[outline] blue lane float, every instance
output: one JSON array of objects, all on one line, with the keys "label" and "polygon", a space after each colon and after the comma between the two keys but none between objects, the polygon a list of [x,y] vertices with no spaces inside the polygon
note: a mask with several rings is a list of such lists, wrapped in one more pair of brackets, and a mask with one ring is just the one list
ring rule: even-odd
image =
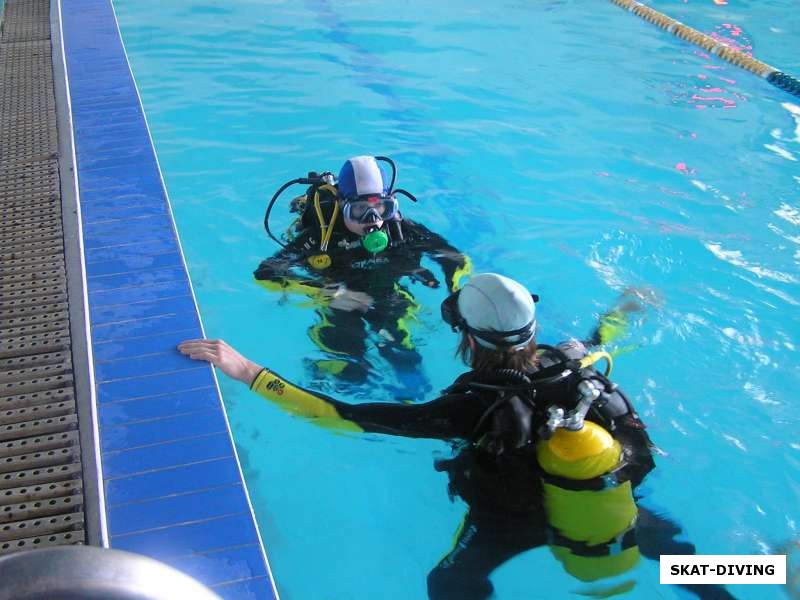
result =
[{"label": "blue lane float", "polygon": [[611,2],[670,33],[709,52],[739,67],[747,70],[765,79],[773,85],[795,96],[800,97],[800,81],[790,75],[780,71],[766,63],[725,44],[718,40],[682,23],[667,15],[635,0],[610,0]]}]

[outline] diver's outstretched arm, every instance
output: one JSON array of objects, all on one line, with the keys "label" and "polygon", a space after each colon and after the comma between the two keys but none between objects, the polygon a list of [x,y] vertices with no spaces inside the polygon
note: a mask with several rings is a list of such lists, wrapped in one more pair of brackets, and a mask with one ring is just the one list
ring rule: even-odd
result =
[{"label": "diver's outstretched arm", "polygon": [[[268,290],[302,295],[321,301],[321,305],[346,311],[357,310],[365,313],[373,305],[374,299],[364,292],[348,289],[342,284],[332,283],[326,278],[309,271],[310,263],[303,250],[307,235],[295,240],[288,246],[261,263],[254,273],[257,283]],[[304,274],[300,275],[292,271],[299,268],[304,269]]]},{"label": "diver's outstretched arm", "polygon": [[179,351],[190,358],[209,362],[230,377],[247,385],[268,399],[279,405],[288,412],[315,419],[322,419],[318,424],[338,429],[362,431],[355,423],[351,423],[341,417],[334,406],[341,403],[323,395],[317,395],[297,387],[273,374],[267,369],[248,359],[222,340],[193,339],[182,342],[178,346]]},{"label": "diver's outstretched arm", "polygon": [[451,292],[460,288],[460,279],[473,273],[472,262],[468,256],[460,252],[441,236],[431,231],[423,225],[412,221],[405,221],[409,236],[413,238],[414,247],[428,255],[440,265],[445,274],[448,288]]},{"label": "diver's outstretched arm", "polygon": [[447,394],[430,402],[419,404],[405,404],[394,402],[376,402],[357,404],[349,404],[320,393],[301,388],[271,371],[246,358],[222,340],[197,339],[184,341],[178,345],[178,351],[192,359],[208,361],[229,376],[246,384],[261,396],[278,405],[287,412],[308,418],[315,424],[326,428],[349,431],[382,433],[407,437],[441,439],[467,439],[473,434],[474,425],[488,407],[457,394]]},{"label": "diver's outstretched arm", "polygon": [[305,254],[303,250],[304,237],[294,239],[291,244],[280,250],[272,256],[262,261],[259,266],[254,272],[254,277],[262,286],[272,290],[295,291],[306,293],[302,286],[320,288],[325,284],[322,278],[312,273],[305,272],[301,277],[293,269],[302,269],[307,272],[309,266],[304,258]]},{"label": "diver's outstretched arm", "polygon": [[631,287],[624,290],[613,307],[600,317],[598,324],[589,337],[584,343],[589,347],[609,344],[621,338],[627,333],[632,313],[642,313],[647,305],[657,305],[660,301],[652,289]]}]

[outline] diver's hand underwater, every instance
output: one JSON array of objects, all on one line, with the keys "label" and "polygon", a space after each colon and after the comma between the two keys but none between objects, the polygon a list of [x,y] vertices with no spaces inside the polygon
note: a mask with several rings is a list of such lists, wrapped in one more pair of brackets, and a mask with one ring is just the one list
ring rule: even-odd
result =
[{"label": "diver's hand underwater", "polygon": [[330,299],[328,306],[332,308],[349,312],[356,310],[361,312],[365,312],[373,306],[374,300],[368,293],[348,289],[342,284],[337,286],[327,286],[321,290],[320,296]]},{"label": "diver's hand underwater", "polygon": [[433,273],[429,270],[425,268],[419,268],[409,274],[411,280],[421,283],[427,287],[436,288],[440,287],[440,283]]},{"label": "diver's hand underwater", "polygon": [[614,309],[627,313],[644,311],[648,305],[658,309],[662,307],[664,302],[660,295],[654,289],[647,287],[639,287],[629,286],[624,289],[618,299]]},{"label": "diver's hand underwater", "polygon": [[208,361],[227,375],[248,385],[252,383],[263,368],[251,361],[227,344],[224,340],[219,339],[213,340],[195,339],[182,342],[176,347],[180,352],[192,359]]}]

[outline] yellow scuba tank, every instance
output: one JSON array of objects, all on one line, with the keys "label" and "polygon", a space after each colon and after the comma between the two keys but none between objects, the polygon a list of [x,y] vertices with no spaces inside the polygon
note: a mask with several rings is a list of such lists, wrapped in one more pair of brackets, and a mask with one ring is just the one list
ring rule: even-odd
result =
[{"label": "yellow scuba tank", "polygon": [[639,560],[639,551],[635,541],[634,527],[638,511],[633,499],[630,481],[619,483],[610,474],[620,463],[622,452],[620,444],[602,426],[582,419],[599,392],[591,383],[585,381],[578,386],[583,398],[575,410],[564,418],[563,409],[551,407],[548,427],[553,435],[537,444],[537,459],[543,471],[543,502],[551,532],[551,550],[569,574],[583,581],[592,581],[621,574],[632,568]]}]

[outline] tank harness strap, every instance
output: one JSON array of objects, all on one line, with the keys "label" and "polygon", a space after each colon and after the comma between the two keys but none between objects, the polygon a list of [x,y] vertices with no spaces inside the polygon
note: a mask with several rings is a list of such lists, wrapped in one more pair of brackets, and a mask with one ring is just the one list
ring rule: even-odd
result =
[{"label": "tank harness strap", "polygon": [[578,361],[568,359],[564,353],[557,349],[552,348],[564,361],[544,368],[532,374],[510,369],[497,369],[489,374],[488,380],[482,381],[476,381],[474,374],[464,383],[462,389],[457,383],[447,389],[448,393],[464,390],[493,391],[497,394],[497,398],[482,414],[473,430],[472,437],[474,443],[478,441],[483,428],[489,417],[506,402],[521,394],[527,396],[533,409],[535,401],[537,386],[545,386],[558,382],[580,370],[580,365]]},{"label": "tank harness strap", "polygon": [[579,361],[567,360],[566,361],[554,364],[543,368],[529,375],[532,382],[532,387],[541,386],[558,382],[579,371],[580,367]]},{"label": "tank harness strap", "polygon": [[602,351],[596,351],[586,355],[579,359],[570,358],[564,351],[557,347],[543,344],[539,344],[538,349],[554,354],[559,358],[561,362],[542,369],[537,374],[537,378],[541,376],[540,373],[550,370],[554,370],[566,363],[569,366],[579,365],[580,368],[587,368],[592,366],[600,360],[605,359],[607,364],[604,376],[608,377],[613,367],[613,358],[608,352]]},{"label": "tank harness strap", "polygon": [[509,400],[509,397],[506,393],[500,392],[496,401],[491,404],[481,416],[473,429],[471,436],[475,443],[479,443],[481,438],[480,434],[481,434],[484,424],[494,411],[498,409],[500,405]]},{"label": "tank harness strap", "polygon": [[572,491],[601,491],[611,489],[623,484],[630,479],[624,475],[624,468],[628,465],[627,461],[622,460],[615,469],[601,476],[589,479],[581,480],[571,479],[555,475],[542,471],[541,475],[543,480],[547,483],[560,488]]},{"label": "tank harness strap", "polygon": [[600,544],[590,545],[582,541],[573,540],[562,535],[558,531],[553,528],[548,528],[548,544],[567,548],[575,555],[586,557],[600,557],[617,555],[628,549],[638,545],[635,530],[636,518],[630,526],[622,532],[610,540]]},{"label": "tank harness strap", "polygon": [[544,344],[539,344],[537,347],[539,351],[552,354],[558,359],[556,363],[541,368],[535,372],[529,375],[534,384],[540,384],[555,383],[573,373],[578,372],[582,367],[581,360],[571,358],[561,349],[557,347]]}]

